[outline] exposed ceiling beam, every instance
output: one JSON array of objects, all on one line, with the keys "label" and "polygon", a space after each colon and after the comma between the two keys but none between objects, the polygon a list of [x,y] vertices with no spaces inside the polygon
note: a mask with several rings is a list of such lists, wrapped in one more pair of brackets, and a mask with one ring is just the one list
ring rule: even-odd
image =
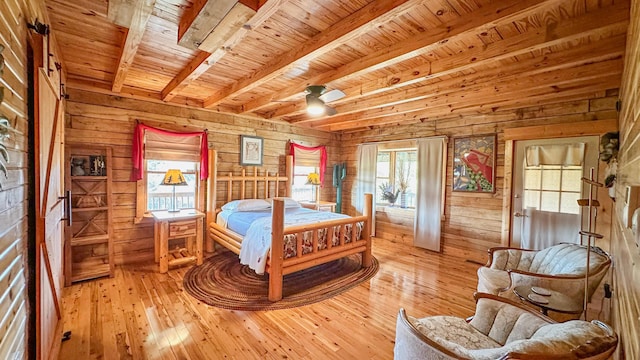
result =
[{"label": "exposed ceiling beam", "polygon": [[255,73],[240,80],[225,89],[210,97],[204,101],[205,107],[213,106],[238,93],[256,88],[295,67],[298,63],[315,58],[365,34],[375,28],[409,11],[422,0],[394,0],[392,1],[374,1],[315,36],[300,47],[296,47],[287,53],[277,57]]},{"label": "exposed ceiling beam", "polygon": [[[570,42],[590,37],[596,39],[606,34],[608,37],[612,33],[624,34],[628,23],[628,19],[623,8],[610,10],[606,18],[597,13],[588,14],[572,19],[568,19],[554,26],[548,26],[543,30],[534,34],[526,33],[490,44],[483,48],[475,48],[453,56],[431,62],[413,70],[391,75],[384,79],[371,81],[363,85],[343,90],[350,103],[360,98],[366,98],[379,93],[418,83],[427,80],[439,78],[478,67],[494,64],[506,59],[557,45],[564,42]],[[295,104],[281,107],[268,116],[274,118],[302,114],[288,120],[293,123],[315,121],[304,113],[304,103]],[[618,41],[612,44],[612,40],[605,40],[601,46],[589,46],[592,48],[613,50],[614,45],[620,46],[619,42],[624,40],[618,37]],[[343,113],[343,108],[334,105],[346,101],[342,100],[333,104],[339,113]],[[567,57],[563,52],[555,57]],[[363,102],[356,102],[357,106],[361,106]],[[596,51],[591,53],[601,53]]]},{"label": "exposed ceiling beam", "polygon": [[417,101],[345,115],[337,122],[327,125],[320,125],[315,128],[334,131],[351,128],[356,124],[366,126],[372,122],[385,123],[379,119],[386,117],[392,118],[397,121],[397,116],[412,113],[416,113],[422,116],[437,117],[442,115],[451,114],[471,106],[488,109],[492,109],[509,104],[515,104],[524,100],[530,101],[534,96],[543,99],[552,99],[561,96],[589,93],[598,90],[604,90],[616,87],[620,80],[620,68],[610,62],[620,63],[622,59],[618,59],[593,65],[586,75],[579,67],[574,72],[574,76],[560,81],[549,81],[558,75],[554,72],[543,77],[539,74],[527,77],[522,77],[517,74],[503,79],[497,82],[491,80],[466,88],[462,91],[447,93],[425,100]]},{"label": "exposed ceiling beam", "polygon": [[[297,87],[291,87],[279,93],[277,98],[267,96],[248,103],[243,106],[244,112],[251,112],[267,105],[274,100],[285,101],[298,94],[309,84],[325,84],[364,72],[383,68],[432,51],[451,41],[488,30],[498,25],[508,23],[537,12],[542,8],[561,0],[530,0],[519,2],[507,0],[501,0],[489,4],[453,21],[426,31],[406,40],[380,50],[334,70],[316,76],[301,84]],[[209,102],[205,101],[205,105]]]},{"label": "exposed ceiling beam", "polygon": [[246,6],[238,3],[238,0],[195,0],[191,7],[187,8],[183,14],[178,25],[178,44],[184,47],[194,50],[199,49],[201,45],[212,31],[217,28],[236,6],[253,11]]},{"label": "exposed ceiling beam", "polygon": [[[603,79],[598,83],[586,83],[576,88],[558,93],[548,93],[539,95],[523,94],[529,100],[524,103],[520,100],[511,98],[495,104],[489,109],[482,103],[469,104],[463,108],[457,108],[453,110],[444,108],[429,109],[428,117],[422,112],[403,113],[397,116],[388,116],[377,118],[370,118],[363,120],[355,120],[327,127],[317,127],[318,129],[328,131],[344,131],[353,132],[359,129],[387,128],[393,125],[404,125],[420,123],[434,122],[439,132],[443,133],[438,125],[444,119],[455,117],[464,118],[469,127],[483,126],[483,124],[476,124],[471,120],[473,115],[483,115],[492,114],[498,111],[510,109],[520,109],[524,106],[531,107],[559,103],[566,101],[574,101],[580,98],[587,98],[601,96],[606,86],[613,86],[606,89],[614,88],[620,85],[611,85],[615,82],[608,79]],[[580,113],[573,116],[581,121],[595,120],[590,114]]]},{"label": "exposed ceiling beam", "polygon": [[224,56],[249,34],[251,30],[259,26],[276,12],[282,6],[290,0],[269,0],[260,7],[252,18],[245,24],[241,27],[212,52],[201,52],[184,67],[177,76],[170,81],[161,92],[163,100],[169,101],[196,80],[204,73]]},{"label": "exposed ceiling beam", "polygon": [[214,29],[201,41],[198,47],[199,50],[211,53],[220,47],[251,19],[256,14],[256,10],[250,8],[238,1]]},{"label": "exposed ceiling beam", "polygon": [[138,0],[132,9],[130,20],[123,44],[121,53],[116,70],[112,86],[112,91],[117,93],[121,90],[130,67],[133,61],[143,37],[146,26],[154,8],[155,4],[155,0]]},{"label": "exposed ceiling beam", "polygon": [[[377,108],[382,104],[389,106],[411,101],[421,100],[452,93],[491,81],[495,82],[501,81],[505,78],[512,78],[512,74],[518,74],[514,79],[539,75],[546,78],[552,70],[552,76],[561,76],[565,73],[570,74],[590,64],[622,58],[625,38],[621,36],[613,39],[608,39],[592,44],[596,46],[586,46],[561,52],[551,53],[541,58],[532,58],[512,63],[508,65],[498,66],[489,71],[477,72],[467,76],[447,79],[437,83],[429,84],[419,88],[412,88],[407,90],[386,95],[380,95],[364,99],[356,104],[347,104],[335,107],[339,114],[344,115]],[[341,119],[328,118],[322,119],[307,119],[303,122],[311,124],[317,122],[324,126],[328,126],[339,123]]]}]

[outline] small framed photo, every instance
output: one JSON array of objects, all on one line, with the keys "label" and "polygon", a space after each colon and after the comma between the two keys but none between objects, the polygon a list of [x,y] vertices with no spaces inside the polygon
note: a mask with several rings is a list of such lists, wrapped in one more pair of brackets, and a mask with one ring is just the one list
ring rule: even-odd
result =
[{"label": "small framed photo", "polygon": [[459,138],[454,138],[453,181],[453,191],[491,193],[495,192],[496,134],[490,134],[488,135],[483,135]]},{"label": "small framed photo", "polygon": [[240,150],[240,164],[243,166],[261,166],[263,163],[263,138],[259,137],[241,135]]}]

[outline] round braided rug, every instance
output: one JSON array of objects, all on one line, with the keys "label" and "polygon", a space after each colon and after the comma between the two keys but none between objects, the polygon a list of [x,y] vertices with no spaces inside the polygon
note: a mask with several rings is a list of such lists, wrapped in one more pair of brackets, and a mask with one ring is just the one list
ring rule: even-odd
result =
[{"label": "round braided rug", "polygon": [[361,258],[359,254],[353,255],[284,276],[283,285],[283,299],[276,302],[268,301],[268,274],[258,275],[246,265],[241,265],[237,255],[227,250],[220,250],[201,265],[192,267],[185,275],[183,282],[186,292],[201,301],[209,305],[225,309],[249,311],[286,309],[311,304],[327,299],[344,292],[358,285],[374,276],[379,268],[378,261],[373,257],[373,263],[371,267],[365,268],[361,267]]}]

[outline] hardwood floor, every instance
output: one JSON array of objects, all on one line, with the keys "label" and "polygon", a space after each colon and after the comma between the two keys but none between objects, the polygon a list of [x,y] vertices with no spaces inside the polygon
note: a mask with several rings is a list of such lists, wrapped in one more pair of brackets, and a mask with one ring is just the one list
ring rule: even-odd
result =
[{"label": "hardwood floor", "polygon": [[465,317],[472,315],[475,304],[472,295],[476,286],[478,264],[381,239],[374,239],[373,253],[380,263],[380,270],[369,282],[326,301],[294,309],[258,312],[232,311],[211,307],[198,301],[183,291],[182,279],[188,267],[171,270],[166,274],[159,274],[153,264],[116,267],[115,277],[80,283],[64,289],[64,331],[72,331],[71,339],[62,344],[59,359],[284,359],[392,359],[398,308],[404,307],[409,314],[420,316],[447,314]]}]

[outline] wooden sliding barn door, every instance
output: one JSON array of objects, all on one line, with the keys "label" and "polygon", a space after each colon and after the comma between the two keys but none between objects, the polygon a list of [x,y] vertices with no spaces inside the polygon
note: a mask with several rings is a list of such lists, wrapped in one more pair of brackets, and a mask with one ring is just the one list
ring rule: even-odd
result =
[{"label": "wooden sliding barn door", "polygon": [[33,72],[33,119],[35,187],[36,240],[35,253],[35,284],[36,338],[36,359],[49,359],[56,343],[58,328],[61,324],[61,313],[60,309],[61,289],[64,280],[62,271],[64,227],[61,220],[64,216],[63,185],[62,177],[63,173],[63,111],[57,76],[53,77],[48,74],[58,75],[56,71],[48,71],[41,55],[46,52],[42,45],[46,43],[40,35],[33,35],[33,68],[29,70]]}]

